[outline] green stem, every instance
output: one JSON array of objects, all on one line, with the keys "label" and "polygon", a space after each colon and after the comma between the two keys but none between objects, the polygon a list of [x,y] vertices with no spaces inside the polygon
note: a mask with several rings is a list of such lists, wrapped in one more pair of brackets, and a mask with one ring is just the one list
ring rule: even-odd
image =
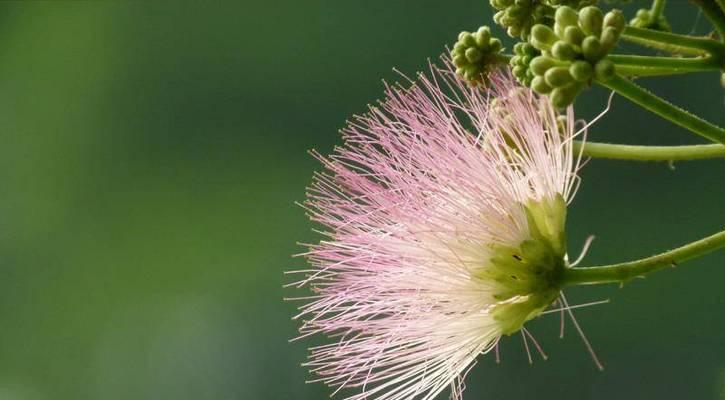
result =
[{"label": "green stem", "polygon": [[618,66],[640,67],[657,68],[663,71],[668,69],[675,73],[681,73],[719,70],[723,67],[722,63],[725,59],[721,60],[711,56],[703,57],[689,58],[664,57],[629,55],[623,55],[613,54],[606,57]]},{"label": "green stem", "polygon": [[725,129],[718,127],[658,97],[650,92],[627,79],[615,74],[611,79],[605,81],[597,80],[597,83],[616,92],[624,97],[650,111],[676,124],[702,136],[714,142],[725,144]]},{"label": "green stem", "polygon": [[659,19],[663,12],[666,0],[654,0],[651,9],[652,18],[655,22]]},{"label": "green stem", "polygon": [[692,73],[693,71],[682,69],[674,70],[670,68],[646,67],[631,65],[616,65],[616,71],[621,75],[627,77],[644,77],[667,76],[672,75]]},{"label": "green stem", "polygon": [[634,278],[643,276],[666,267],[673,267],[680,263],[703,255],[725,247],[725,230],[715,234],[672,250],[653,256],[633,261],[610,265],[585,268],[567,268],[563,275],[563,286],[616,283],[624,283]]},{"label": "green stem", "polygon": [[725,11],[713,0],[692,0],[692,2],[699,6],[702,11],[703,15],[711,22],[718,32],[721,39],[725,39]]},{"label": "green stem", "polygon": [[627,26],[622,34],[621,38],[630,42],[660,50],[666,51],[677,54],[701,55],[704,53],[716,54],[721,56],[725,50],[725,45],[719,41],[707,38],[697,37],[634,27],[632,26]]},{"label": "green stem", "polygon": [[677,161],[721,158],[725,157],[725,145],[719,144],[694,145],[674,146],[659,146],[629,145],[575,141],[573,144],[575,155],[581,150],[582,154],[589,157],[598,158],[640,161]]}]

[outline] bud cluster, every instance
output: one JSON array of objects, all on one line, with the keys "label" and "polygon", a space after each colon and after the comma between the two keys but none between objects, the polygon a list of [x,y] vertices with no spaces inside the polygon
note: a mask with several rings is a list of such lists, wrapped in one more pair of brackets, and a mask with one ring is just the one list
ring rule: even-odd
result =
[{"label": "bud cluster", "polygon": [[576,9],[595,4],[597,0],[490,0],[491,6],[497,11],[493,18],[495,22],[505,28],[509,36],[514,37],[527,38],[533,26],[537,24],[552,25],[556,6],[568,6]]},{"label": "bud cluster", "polygon": [[635,18],[630,21],[630,24],[635,27],[642,28],[664,31],[668,32],[672,30],[670,25],[666,18],[662,15],[655,16],[651,10],[647,9],[639,9],[636,14]]},{"label": "bud cluster", "polygon": [[554,106],[562,108],[571,104],[577,95],[595,78],[599,80],[607,80],[614,75],[614,64],[605,58],[616,44],[627,23],[620,10],[613,10],[604,15],[600,9],[592,6],[586,7],[578,11],[568,6],[561,6],[556,9],[554,28],[539,23],[532,27],[529,43],[542,54],[530,60],[528,68],[533,76],[530,87],[539,94],[548,94]]},{"label": "bud cluster", "polygon": [[530,87],[535,76],[530,68],[530,64],[533,59],[542,53],[527,42],[519,42],[513,47],[514,54],[510,61],[510,65],[512,69],[512,73],[521,84],[525,86]]},{"label": "bud cluster", "polygon": [[451,53],[453,63],[456,67],[456,73],[470,82],[474,84],[486,84],[488,74],[493,67],[504,62],[505,59],[500,54],[503,48],[502,43],[499,39],[492,37],[489,27],[483,26],[474,33],[466,32],[465,31],[460,33]]}]

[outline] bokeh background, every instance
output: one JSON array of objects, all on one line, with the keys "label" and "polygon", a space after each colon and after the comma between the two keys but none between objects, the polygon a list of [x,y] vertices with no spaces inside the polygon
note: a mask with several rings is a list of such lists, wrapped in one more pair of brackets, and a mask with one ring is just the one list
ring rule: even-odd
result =
[{"label": "bokeh background", "polygon": [[[413,74],[455,40],[458,31],[490,23],[491,11],[486,0],[244,1],[218,2],[142,1],[0,2],[0,400],[93,399],[323,399],[330,391],[319,384],[305,384],[306,372],[300,365],[310,342],[287,343],[295,334],[294,305],[281,300],[298,292],[283,289],[284,271],[304,267],[296,242],[317,239],[299,206],[316,164],[305,150],[330,152],[346,119],[380,97],[383,79],[396,81],[392,67]],[[607,369],[599,373],[572,328],[559,340],[557,316],[538,319],[530,327],[551,357],[529,366],[519,336],[503,340],[501,365],[484,356],[468,377],[468,399],[725,399],[725,255],[723,251],[623,287],[585,288],[568,292],[574,303],[611,298],[610,304],[578,311],[579,319]],[[598,235],[585,264],[609,263],[649,255],[724,228],[725,164],[722,160],[679,163],[675,166],[592,160],[583,172],[583,185],[569,213],[570,246],[576,253],[589,233]],[[593,140],[648,144],[696,143],[699,139],[615,97],[612,110],[589,133]],[[725,123],[722,91],[715,73],[642,82],[665,96],[720,124]],[[685,0],[671,0],[666,11],[677,31],[707,32],[707,26]],[[593,89],[578,101],[578,114],[589,119],[604,108],[608,93]]]}]

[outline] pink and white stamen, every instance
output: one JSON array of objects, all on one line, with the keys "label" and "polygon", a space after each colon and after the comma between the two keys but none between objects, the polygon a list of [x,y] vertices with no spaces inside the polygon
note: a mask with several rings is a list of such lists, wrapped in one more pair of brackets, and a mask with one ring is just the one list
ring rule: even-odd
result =
[{"label": "pink and white stamen", "polygon": [[[525,205],[558,197],[569,203],[577,188],[580,157],[572,149],[575,121],[570,107],[562,119],[547,99],[518,86],[508,74],[498,72],[492,79],[494,89],[472,88],[458,78],[447,62],[410,82],[410,87],[386,86],[386,99],[343,129],[344,143],[327,158],[315,153],[326,169],[315,175],[304,205],[312,220],[324,226],[323,239],[303,254],[313,268],[297,272],[305,275],[295,286],[309,286],[313,294],[300,309],[301,338],[318,333],[331,339],[333,343],[311,348],[307,366],[321,381],[337,390],[343,389],[347,400],[377,399],[384,400],[432,399],[449,387],[452,398],[461,398],[464,377],[478,356],[492,350],[507,331],[507,306],[526,303],[532,297],[525,293],[501,297],[503,285],[495,278],[502,265],[493,266],[491,260],[503,248],[515,248],[533,236]],[[538,303],[524,316],[512,315],[524,322],[542,312]]]}]

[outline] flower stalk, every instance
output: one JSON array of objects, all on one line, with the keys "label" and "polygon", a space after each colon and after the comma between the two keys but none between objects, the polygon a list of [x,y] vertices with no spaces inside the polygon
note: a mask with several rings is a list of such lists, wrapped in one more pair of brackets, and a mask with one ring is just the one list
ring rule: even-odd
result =
[{"label": "flower stalk", "polygon": [[714,71],[720,70],[723,66],[723,60],[711,56],[691,58],[665,57],[630,55],[613,55],[607,56],[607,59],[615,63],[618,72],[621,72],[619,67],[627,66],[631,72],[637,69],[635,67],[640,67],[644,70],[651,68],[655,68],[661,71],[669,71],[674,74],[679,73],[695,72]]},{"label": "flower stalk", "polygon": [[680,263],[709,253],[725,247],[725,230],[699,240],[669,251],[653,256],[633,261],[610,265],[584,268],[567,268],[562,278],[564,286],[618,283],[625,283],[635,278],[644,276],[652,272],[668,267],[675,267]]},{"label": "flower stalk", "polygon": [[696,160],[721,158],[725,158],[725,145],[719,144],[690,145],[678,146],[660,146],[630,145],[574,141],[574,151],[577,152],[581,151],[584,156],[595,158],[626,160],[652,162],[662,162]]},{"label": "flower stalk", "polygon": [[677,54],[698,55],[705,53],[722,55],[725,50],[725,45],[721,42],[712,39],[700,37],[696,37],[642,28],[627,26],[622,34],[621,39],[644,46]]},{"label": "flower stalk", "polygon": [[633,102],[665,119],[717,143],[725,144],[725,129],[719,127],[672,104],[641,87],[629,80],[618,75],[614,75],[610,80],[597,80],[597,83],[609,89],[614,91]]}]

